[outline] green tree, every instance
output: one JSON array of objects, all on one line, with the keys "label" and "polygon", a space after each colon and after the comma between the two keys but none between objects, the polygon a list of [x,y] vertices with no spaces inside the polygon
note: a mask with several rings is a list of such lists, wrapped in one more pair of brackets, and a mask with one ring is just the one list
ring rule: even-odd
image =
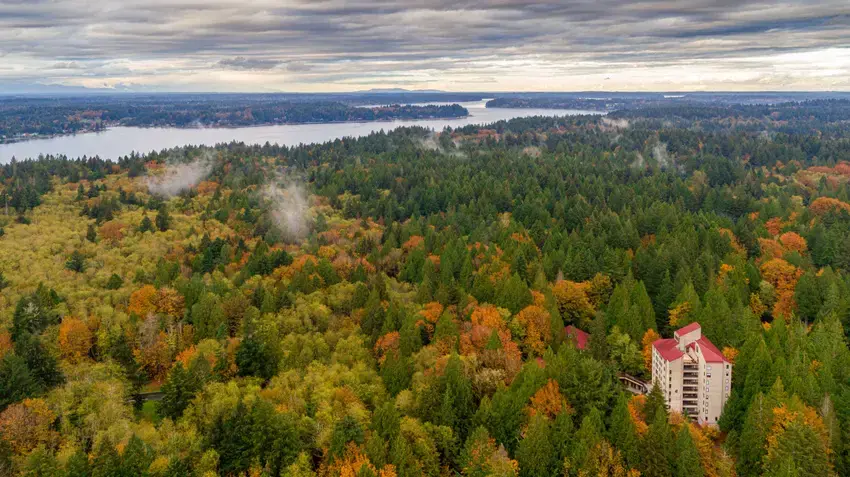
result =
[{"label": "green tree", "polygon": [[704,477],[704,472],[701,464],[699,452],[692,438],[688,424],[683,424],[680,429],[676,440],[675,449],[676,458],[675,462],[674,475],[677,477]]},{"label": "green tree", "polygon": [[642,442],[643,456],[642,463],[641,474],[650,477],[662,477],[670,475],[675,463],[674,446],[674,441],[672,432],[665,413],[657,412]]},{"label": "green tree", "polygon": [[110,290],[117,290],[123,286],[123,279],[117,274],[113,273],[110,277],[106,284],[106,288]]},{"label": "green tree", "polygon": [[80,251],[76,250],[68,257],[65,266],[66,269],[79,273],[84,272],[86,267],[85,261],[85,257]]},{"label": "green tree", "polygon": [[4,409],[9,405],[28,397],[34,396],[42,390],[42,386],[39,382],[32,374],[27,364],[25,359],[13,353],[7,353],[0,362],[0,409]]},{"label": "green tree", "polygon": [[535,415],[530,419],[525,436],[519,443],[516,454],[520,469],[519,475],[523,477],[550,477],[555,469],[553,461],[555,454],[553,446],[550,440],[550,422],[541,415]]},{"label": "green tree", "polygon": [[632,419],[628,406],[628,399],[625,394],[621,394],[617,399],[617,403],[612,412],[611,417],[610,426],[608,434],[610,442],[620,451],[625,462],[629,467],[636,468],[640,461],[641,456],[640,441],[635,425]]},{"label": "green tree", "polygon": [[198,388],[197,383],[194,378],[183,366],[182,362],[177,361],[169,373],[167,378],[161,388],[162,398],[159,402],[159,411],[162,416],[175,420],[181,416],[192,400]]},{"label": "green tree", "polygon": [[144,215],[137,230],[141,233],[148,232],[154,232],[154,226],[150,218],[146,215]]},{"label": "green tree", "polygon": [[171,218],[169,214],[167,206],[164,203],[159,209],[157,214],[155,218],[155,222],[156,226],[159,231],[163,232],[169,229],[171,225]]}]

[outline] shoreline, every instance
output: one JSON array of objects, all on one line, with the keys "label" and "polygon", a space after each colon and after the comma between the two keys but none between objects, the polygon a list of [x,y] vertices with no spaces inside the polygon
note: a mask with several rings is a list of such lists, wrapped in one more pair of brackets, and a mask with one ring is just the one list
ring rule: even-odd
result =
[{"label": "shoreline", "polygon": [[63,137],[71,137],[79,135],[87,135],[101,133],[117,128],[162,129],[198,130],[211,129],[232,129],[253,128],[275,126],[317,125],[332,124],[352,124],[387,123],[395,121],[414,121],[453,120],[470,118],[470,114],[458,116],[440,116],[416,118],[400,118],[365,120],[322,121],[312,122],[275,122],[245,125],[213,125],[209,126],[201,125],[180,126],[176,125],[131,125],[113,124],[99,130],[87,130],[70,133],[63,133],[9,140],[0,140],[0,145],[5,145],[40,141]]}]

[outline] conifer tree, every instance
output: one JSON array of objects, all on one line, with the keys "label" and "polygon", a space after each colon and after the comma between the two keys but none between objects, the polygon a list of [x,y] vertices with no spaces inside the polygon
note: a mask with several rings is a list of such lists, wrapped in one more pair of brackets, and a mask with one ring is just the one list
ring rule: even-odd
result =
[{"label": "conifer tree", "polygon": [[675,477],[704,477],[704,472],[700,460],[699,452],[692,438],[689,424],[685,423],[681,427],[676,438],[675,451],[676,456],[674,472]]},{"label": "conifer tree", "polygon": [[516,453],[516,458],[519,464],[521,477],[548,477],[552,475],[555,468],[553,460],[555,453],[550,437],[550,422],[540,414],[531,417],[524,437],[519,443]]},{"label": "conifer tree", "polygon": [[674,438],[669,424],[667,415],[661,412],[657,412],[646,434],[643,438],[642,444],[643,454],[641,474],[650,477],[662,477],[670,475],[675,463],[674,454]]},{"label": "conifer tree", "polygon": [[637,467],[641,457],[640,440],[634,423],[628,408],[628,399],[625,394],[621,393],[612,412],[610,426],[608,434],[609,440],[620,452],[626,464],[630,467]]}]

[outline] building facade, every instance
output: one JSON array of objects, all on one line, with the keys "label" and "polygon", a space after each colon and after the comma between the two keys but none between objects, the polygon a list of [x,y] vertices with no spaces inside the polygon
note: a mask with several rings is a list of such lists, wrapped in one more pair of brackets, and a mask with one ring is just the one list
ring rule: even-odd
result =
[{"label": "building facade", "polygon": [[714,345],[701,334],[701,326],[697,323],[692,323],[675,331],[673,338],[656,340],[653,344],[652,365],[652,379],[653,385],[659,386],[670,410],[679,412],[687,415],[701,424],[716,425],[731,391],[732,365]]}]

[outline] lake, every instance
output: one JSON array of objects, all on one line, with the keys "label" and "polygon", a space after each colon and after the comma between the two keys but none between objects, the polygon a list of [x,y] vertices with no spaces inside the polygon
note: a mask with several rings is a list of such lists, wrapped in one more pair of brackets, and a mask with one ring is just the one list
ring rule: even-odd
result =
[{"label": "lake", "polygon": [[236,128],[159,128],[115,127],[101,132],[64,136],[0,145],[0,163],[7,163],[14,157],[19,160],[36,157],[40,154],[63,154],[69,157],[96,156],[106,159],[116,159],[134,152],[145,153],[185,145],[209,145],[237,141],[253,144],[275,143],[288,146],[324,142],[345,137],[355,137],[364,136],[376,131],[393,129],[404,126],[422,126],[439,131],[446,127],[457,127],[472,124],[485,124],[518,117],[539,116],[560,116],[586,114],[602,114],[598,112],[560,109],[529,109],[485,108],[486,99],[478,102],[459,103],[470,111],[469,117],[453,119],[411,120],[284,125],[276,125]]}]

